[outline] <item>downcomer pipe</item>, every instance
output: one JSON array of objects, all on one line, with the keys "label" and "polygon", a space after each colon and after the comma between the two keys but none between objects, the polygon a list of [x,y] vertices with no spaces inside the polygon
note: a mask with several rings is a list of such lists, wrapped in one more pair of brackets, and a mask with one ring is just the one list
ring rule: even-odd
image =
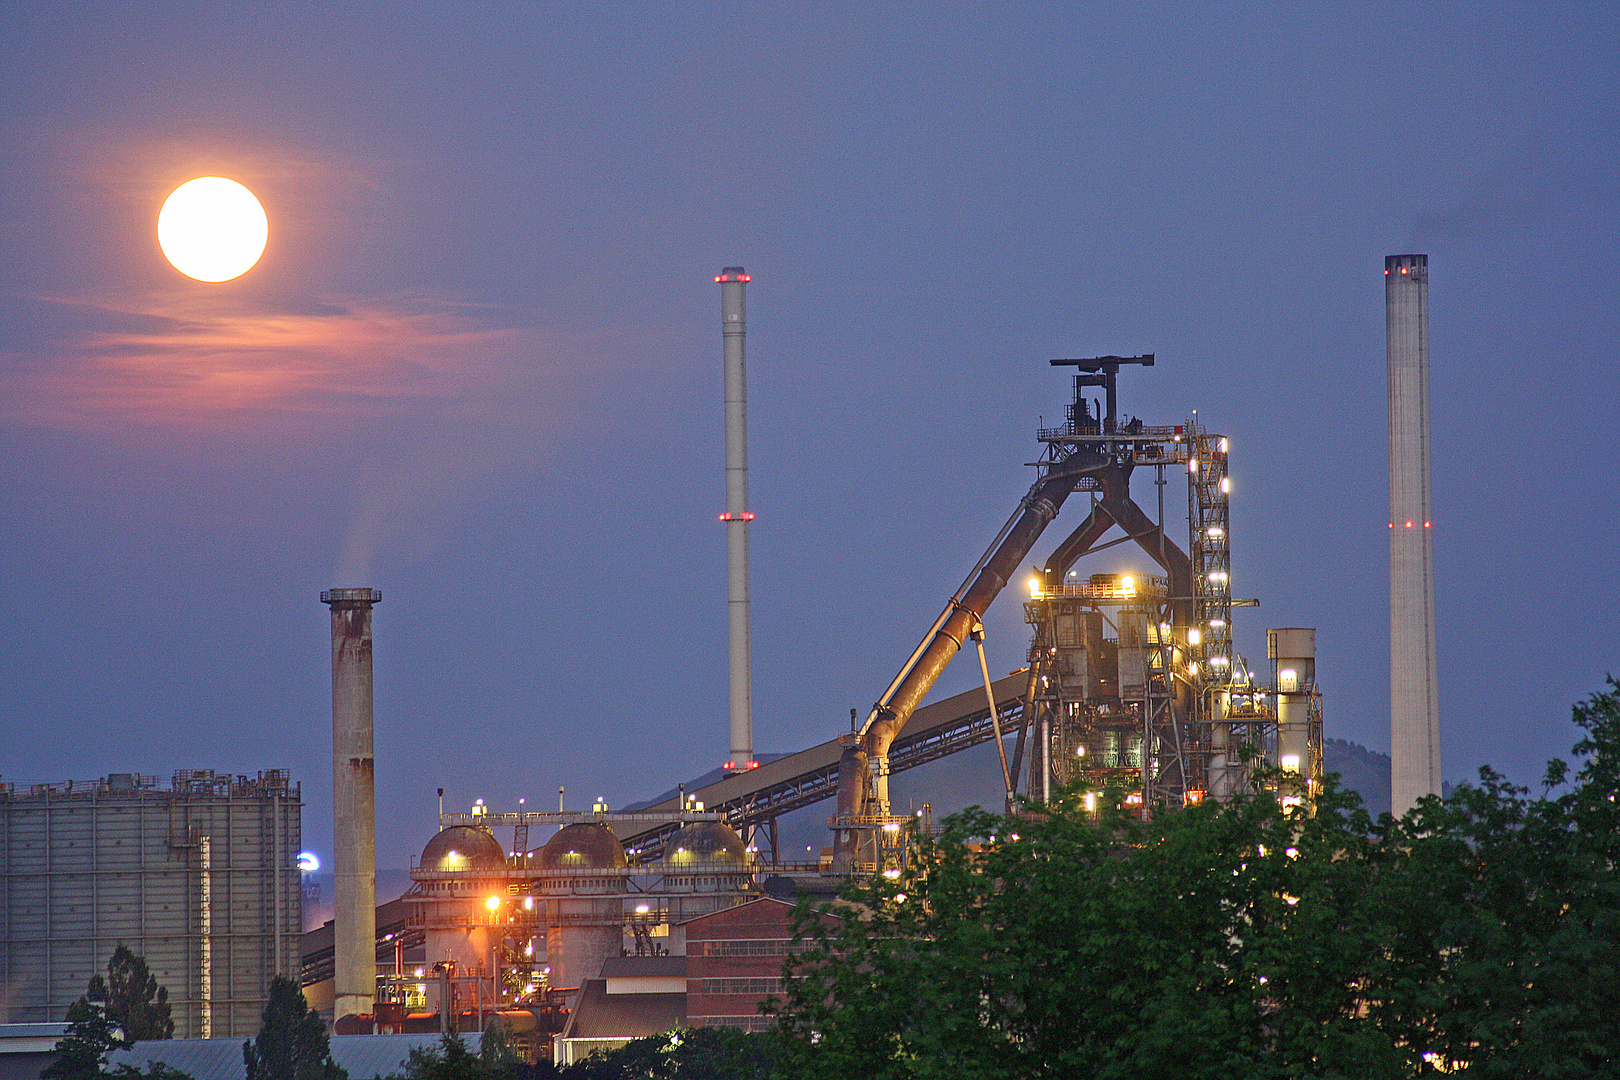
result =
[{"label": "downcomer pipe", "polygon": [[381,592],[368,588],[335,588],[321,592],[321,600],[331,608],[335,905],[334,918],[334,1023],[347,1015],[368,1015],[374,1012],[375,978],[375,845],[373,733],[373,676],[372,607],[382,599]]},{"label": "downcomer pipe", "polygon": [[721,286],[724,384],[726,509],[719,519],[725,523],[727,543],[730,702],[730,749],[725,768],[730,773],[755,767],[752,719],[751,661],[751,620],[749,590],[748,528],[754,515],[747,508],[748,484],[745,351],[746,320],[745,287],[750,278],[742,267],[725,267],[715,279]]},{"label": "downcomer pipe", "polygon": [[1424,796],[1441,792],[1430,474],[1428,336],[1428,262],[1424,253],[1387,256],[1385,262],[1388,371],[1390,526],[1390,647],[1392,812],[1399,817]]}]

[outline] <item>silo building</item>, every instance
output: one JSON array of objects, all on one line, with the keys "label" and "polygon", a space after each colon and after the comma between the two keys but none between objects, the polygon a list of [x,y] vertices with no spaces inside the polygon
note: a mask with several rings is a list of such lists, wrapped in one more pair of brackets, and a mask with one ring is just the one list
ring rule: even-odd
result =
[{"label": "silo building", "polygon": [[145,958],[154,977],[167,989],[177,1038],[249,1037],[258,1031],[270,981],[276,975],[298,976],[303,904],[297,859],[300,843],[301,792],[280,769],[249,777],[190,770],[176,773],[166,788],[154,777],[117,773],[89,782],[0,786],[0,1023],[59,1022],[121,943]]}]

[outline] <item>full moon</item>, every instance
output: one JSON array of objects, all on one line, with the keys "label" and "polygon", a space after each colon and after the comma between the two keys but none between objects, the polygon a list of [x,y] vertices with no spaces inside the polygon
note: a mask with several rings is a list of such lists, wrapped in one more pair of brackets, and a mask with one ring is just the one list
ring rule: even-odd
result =
[{"label": "full moon", "polygon": [[187,181],[169,195],[159,213],[157,227],[159,245],[167,259],[181,272],[199,281],[220,282],[240,276],[256,264],[267,245],[268,221],[262,205],[248,188],[228,178],[209,176]]}]

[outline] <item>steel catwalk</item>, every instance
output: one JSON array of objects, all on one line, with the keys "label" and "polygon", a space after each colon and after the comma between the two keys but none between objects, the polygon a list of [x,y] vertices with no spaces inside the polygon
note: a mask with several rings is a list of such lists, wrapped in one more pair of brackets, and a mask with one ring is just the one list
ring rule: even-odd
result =
[{"label": "steel catwalk", "polygon": [[1425,254],[1388,255],[1385,267],[1388,370],[1390,529],[1390,657],[1392,811],[1400,816],[1424,796],[1441,792],[1435,623],[1429,423],[1428,262]]}]

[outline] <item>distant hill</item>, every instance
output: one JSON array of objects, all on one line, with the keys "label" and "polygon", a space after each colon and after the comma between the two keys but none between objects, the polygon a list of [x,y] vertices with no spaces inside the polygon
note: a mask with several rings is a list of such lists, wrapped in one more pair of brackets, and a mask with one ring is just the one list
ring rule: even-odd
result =
[{"label": "distant hill", "polygon": [[1391,810],[1391,760],[1388,755],[1371,750],[1359,744],[1336,738],[1325,738],[1324,743],[1324,760],[1325,772],[1339,772],[1342,786],[1359,794],[1368,812],[1374,817]]}]

